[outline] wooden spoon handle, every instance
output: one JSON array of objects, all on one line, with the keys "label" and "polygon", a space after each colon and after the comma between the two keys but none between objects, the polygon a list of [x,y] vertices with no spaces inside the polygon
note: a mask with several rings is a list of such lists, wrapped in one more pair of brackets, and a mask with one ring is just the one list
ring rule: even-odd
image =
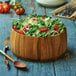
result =
[{"label": "wooden spoon handle", "polygon": [[0,51],[1,53],[13,62],[15,62],[15,60],[13,59],[4,52],[1,50]]},{"label": "wooden spoon handle", "polygon": [[15,62],[15,60],[11,58],[11,57],[6,54],[4,55],[13,62]]},{"label": "wooden spoon handle", "polygon": [[5,56],[4,57],[5,63],[9,71],[10,68],[9,63]]}]

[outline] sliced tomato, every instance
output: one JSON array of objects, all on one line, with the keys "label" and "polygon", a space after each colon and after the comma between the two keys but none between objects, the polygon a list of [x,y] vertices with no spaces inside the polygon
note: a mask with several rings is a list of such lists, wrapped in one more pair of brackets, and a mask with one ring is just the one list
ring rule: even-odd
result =
[{"label": "sliced tomato", "polygon": [[54,27],[54,30],[59,31],[59,25],[56,24]]},{"label": "sliced tomato", "polygon": [[48,30],[48,26],[47,28],[43,28],[39,29],[41,31],[39,32],[44,32]]},{"label": "sliced tomato", "polygon": [[25,31],[27,30],[25,25],[23,28],[24,32]]},{"label": "sliced tomato", "polygon": [[24,34],[23,30],[17,30],[17,32],[24,35]]},{"label": "sliced tomato", "polygon": [[41,19],[45,19],[45,17],[41,17]]},{"label": "sliced tomato", "polygon": [[27,26],[26,24],[26,28],[29,28],[30,27],[29,23]]},{"label": "sliced tomato", "polygon": [[22,19],[28,19],[26,18],[28,17],[24,18]]},{"label": "sliced tomato", "polygon": [[31,20],[36,21],[37,21],[37,18],[36,17],[32,17]]}]

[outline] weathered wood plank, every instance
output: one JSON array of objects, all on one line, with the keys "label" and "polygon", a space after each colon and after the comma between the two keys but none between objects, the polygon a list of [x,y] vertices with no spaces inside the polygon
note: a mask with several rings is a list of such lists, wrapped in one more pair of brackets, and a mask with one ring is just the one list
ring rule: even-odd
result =
[{"label": "weathered wood plank", "polygon": [[[20,75],[24,76],[28,75],[26,76],[51,76],[49,75],[54,76],[54,69],[53,71],[54,67],[53,69],[53,63],[52,62],[46,63],[40,63],[32,62],[24,61],[27,65],[27,67],[28,71],[26,71],[18,70],[18,76],[22,76]],[[25,12],[27,17],[27,15],[32,14],[36,14],[45,15],[45,10],[43,9],[46,9],[38,5],[35,1],[36,0],[28,0],[30,1],[26,0],[22,0],[21,2],[22,2],[26,11],[27,12]],[[23,15],[21,15],[20,18],[24,18],[26,16]],[[23,61],[23,60],[18,59],[18,60]]]},{"label": "weathered wood plank", "polygon": [[[0,18],[0,49],[3,49],[4,45],[4,43],[2,42],[4,42],[6,38],[10,36],[10,29],[7,28],[11,28],[11,22],[10,18],[5,17],[4,19],[3,16],[1,20]],[[14,67],[13,66],[12,62],[9,62],[9,63],[11,67],[12,68],[8,71],[5,63],[4,62],[3,56],[0,54],[0,66],[1,64],[0,69],[0,76],[5,76],[5,75],[9,76],[12,75],[16,76],[17,72],[17,69]],[[16,56],[15,58],[10,50],[9,52],[11,53],[9,53],[12,57],[12,58],[16,59]],[[15,71],[12,71],[13,70]]]},{"label": "weathered wood plank", "polygon": [[[35,9],[33,3],[32,5],[31,3],[31,2],[27,0],[22,0],[24,1],[21,0],[21,2],[23,6],[25,9],[25,13],[24,14],[20,16],[20,18],[24,18],[28,16],[29,14],[33,14],[32,13]],[[31,8],[31,4],[32,6]],[[32,10],[33,10],[33,11],[32,12]]]},{"label": "weathered wood plank", "polygon": [[75,26],[76,28],[76,20],[74,24]]},{"label": "weathered wood plank", "polygon": [[12,64],[9,66],[11,66],[10,70],[8,70],[4,62],[0,62],[0,76],[17,76],[17,71],[15,67],[14,68]]},{"label": "weathered wood plank", "polygon": [[36,63],[30,62],[26,62],[28,66],[27,69],[28,67],[28,71],[24,71],[20,70],[22,71],[19,70],[18,72],[18,76],[22,76],[20,75],[27,76],[25,75],[30,76],[54,76],[52,64],[48,63]]},{"label": "weathered wood plank", "polygon": [[71,59],[70,57],[66,62],[65,59],[60,59],[62,60],[55,61],[54,65],[55,67],[56,76],[62,76],[60,75],[64,76],[66,75],[69,76],[75,76],[76,74],[76,67],[75,69],[76,63],[73,61],[76,61],[76,45],[75,47],[76,43],[75,40],[76,42],[76,28],[74,24],[73,25],[74,21],[67,20],[65,19],[60,19],[65,23],[67,30],[67,50],[70,50],[68,51],[72,53]]},{"label": "weathered wood plank", "polygon": [[24,18],[30,14],[36,14],[45,15],[45,8],[40,6],[40,5],[37,4],[35,0],[29,0],[31,1],[26,0],[22,0],[24,1],[21,1],[23,5],[23,6],[25,9],[25,14],[20,16],[20,18]]},{"label": "weathered wood plank", "polygon": [[[14,11],[12,10],[10,10],[10,13],[6,14],[0,14],[0,49],[3,50],[4,44],[5,39],[10,36],[11,25],[13,25],[11,23],[13,19],[19,19],[19,16],[14,14]],[[8,70],[4,61],[3,55],[0,54],[0,76],[7,76],[5,75],[10,76],[17,76],[17,69],[14,67],[12,62],[10,60],[9,62],[10,66],[10,70]],[[8,52],[9,55],[10,53],[11,57],[17,60],[17,59],[14,55],[10,49]],[[7,1],[5,0],[4,1],[3,0],[0,1],[2,1],[4,2],[5,1]]]},{"label": "weathered wood plank", "polygon": [[[68,50],[71,54],[71,58],[70,58],[66,60],[66,58],[62,59],[60,59],[54,62],[54,65],[55,69],[54,67],[55,75],[58,76],[75,76],[76,74],[76,67],[75,69],[76,63],[75,64],[76,58],[76,45],[75,47],[76,43],[76,21],[73,21],[61,18],[55,17],[53,17],[50,13],[52,10],[53,12],[53,9],[47,8],[46,7],[47,13],[48,16],[52,16],[53,18],[57,18],[61,20],[63,23],[64,21],[65,26],[66,24],[67,32],[67,52]],[[70,0],[68,0],[68,1],[69,1]],[[68,52],[68,54],[69,54],[69,53]]]},{"label": "weathered wood plank", "polygon": [[[54,62],[55,63],[51,62],[45,63],[40,63],[24,61],[20,59],[17,59],[11,51],[8,52],[8,54],[11,54],[12,58],[16,59],[17,60],[22,61],[26,63],[28,67],[26,68],[29,70],[25,71],[19,69],[18,71],[13,65],[12,62],[10,62],[11,66],[11,70],[8,71],[6,68],[6,66],[4,62],[3,56],[0,53],[0,76],[6,76],[4,75],[11,76],[9,75],[14,76],[37,76],[35,75],[40,76],[38,75],[43,76],[75,76],[76,74],[76,67],[75,69],[76,63],[73,61],[76,61],[76,46],[75,48],[76,44],[76,22],[60,18],[58,19],[60,19],[64,22],[67,28],[68,42],[68,47],[67,49],[74,54],[67,60],[63,59],[60,59]],[[38,5],[35,1],[36,0],[21,0],[21,3],[22,1],[24,7],[26,10],[25,14],[27,15],[21,15],[20,17],[17,15],[12,13],[14,13],[13,9],[12,11],[11,9],[11,13],[7,14],[0,14],[0,19],[1,17],[0,22],[0,49],[3,49],[4,45],[3,47],[3,43],[8,36],[9,38],[10,33],[10,29],[9,28],[11,27],[11,23],[13,19],[23,18],[30,14],[38,14],[52,16],[50,13],[51,11],[55,9],[56,8],[44,8]],[[56,16],[55,18],[57,18]]]}]

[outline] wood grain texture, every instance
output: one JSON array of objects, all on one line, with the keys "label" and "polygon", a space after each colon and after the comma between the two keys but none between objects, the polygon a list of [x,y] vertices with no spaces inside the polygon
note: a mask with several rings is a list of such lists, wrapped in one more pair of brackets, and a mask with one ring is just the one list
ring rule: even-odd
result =
[{"label": "wood grain texture", "polygon": [[23,76],[21,75],[26,76],[26,75],[29,76],[55,76],[54,73],[54,71],[52,70],[54,70],[52,66],[53,66],[53,63],[35,63],[29,62],[31,63],[27,62],[26,62],[28,65],[27,69],[28,67],[28,71],[26,71],[18,70],[18,76]]},{"label": "wood grain texture", "polygon": [[[76,29],[75,31],[76,27],[76,21],[73,21],[61,18],[57,17],[55,17],[50,14],[50,11],[52,11],[56,9],[57,8],[53,8],[49,9],[51,8],[46,8],[47,12],[47,13],[48,16],[52,16],[54,18],[58,18],[59,19],[66,25],[67,31],[67,49],[68,53],[71,52],[71,54],[67,60],[66,59],[64,56],[63,60],[61,57],[59,60],[55,61],[53,66],[54,68],[54,75],[57,76],[75,76],[76,74],[76,67],[75,69],[76,63],[73,61],[76,61],[76,53],[75,49],[76,41],[75,43],[76,39]],[[68,0],[68,1],[69,1],[70,0]]]},{"label": "wood grain texture", "polygon": [[[34,8],[30,6],[31,1],[29,0],[21,0],[21,3],[22,1],[24,7],[26,10],[25,14],[27,15],[23,15],[19,16],[15,14],[13,10],[10,11],[13,13],[7,14],[0,14],[0,49],[3,49],[4,45],[3,47],[3,43],[8,36],[9,38],[10,33],[10,29],[7,29],[11,27],[11,23],[13,19],[16,19],[23,18],[30,14],[39,14],[43,15],[45,14],[44,11],[46,12],[46,15],[51,16],[54,18],[57,18],[61,20],[66,25],[67,31],[67,46],[68,44],[67,48],[69,51],[70,52],[74,54],[70,56],[72,56],[72,57],[66,60],[61,58],[61,59],[56,60],[55,62],[41,63],[32,62],[24,61],[18,58],[13,54],[11,50],[8,51],[8,54],[10,54],[12,58],[15,58],[13,59],[21,61],[27,64],[27,69],[29,70],[25,70],[17,69],[13,66],[12,62],[9,62],[11,66],[11,68],[9,72],[6,68],[6,65],[4,64],[4,60],[2,55],[0,53],[0,76],[76,76],[76,21],[73,21],[61,18],[55,17],[54,17],[49,13],[55,9],[57,8],[47,8],[41,7],[41,6],[37,4],[35,0],[33,0],[34,5],[35,3],[35,7],[36,11],[33,13],[31,12],[35,9]],[[2,0],[0,0],[0,1],[4,1]],[[67,0],[69,1],[71,0]]]},{"label": "wood grain texture", "polygon": [[[4,14],[0,14],[0,19],[1,17],[0,22],[0,49],[3,50],[4,46],[4,42],[7,37],[10,36],[10,29],[8,29],[8,27],[12,28],[11,27],[10,23],[11,25],[11,20],[9,16],[10,15],[5,14],[7,15]],[[10,67],[11,65],[10,71],[8,71],[8,70],[5,63],[4,64],[4,60],[3,55],[0,54],[0,76],[6,76],[4,75],[11,76],[9,75],[14,76],[12,75],[16,76],[17,73],[17,69],[14,67],[13,66],[12,62],[9,61]],[[9,51],[9,54],[15,59],[17,58],[13,56],[15,55],[11,54],[13,53]],[[4,16],[5,16],[5,17],[4,18]],[[7,29],[6,30],[6,28],[7,28]],[[13,70],[15,71],[12,71]]]},{"label": "wood grain texture", "polygon": [[[19,68],[18,72],[18,76],[23,76],[21,75],[25,76],[27,75],[28,76],[51,76],[49,75],[54,76],[55,76],[54,73],[53,62],[46,63],[42,63],[36,62],[36,63],[24,61],[26,63],[28,67],[26,68],[29,70],[25,71],[27,70],[23,71],[25,70],[20,70]],[[26,15],[21,15],[20,18],[24,18],[28,15],[31,14],[38,14],[45,15],[44,11],[44,7],[41,7],[41,6],[37,4],[35,0],[33,0],[33,3],[35,6],[36,11],[33,13],[32,13],[34,9],[33,7],[29,7],[31,2],[30,0],[21,0],[22,3],[26,11],[25,13]],[[24,60],[22,60],[18,58],[19,61],[23,61]]]},{"label": "wood grain texture", "polygon": [[[27,3],[29,3],[28,7],[29,6],[28,10],[31,10],[29,9],[31,5],[31,7],[32,7],[37,10],[35,12],[40,14],[47,14],[45,12],[46,11],[46,8],[44,8],[44,11],[40,12],[40,8],[42,10],[43,8],[37,4],[34,0],[30,0],[30,2],[28,2],[27,0],[24,1],[23,4],[24,4],[25,1],[25,4]],[[49,54],[45,51],[41,53],[42,55],[46,53],[47,55],[46,56],[44,56],[46,58],[46,57]],[[39,59],[39,56],[37,56],[37,52],[33,54],[36,55],[36,59]],[[24,6],[27,11],[26,5]],[[35,56],[34,57],[32,56],[33,58],[35,58]],[[20,16],[20,17],[23,17],[23,16]],[[30,55],[29,57],[31,57]],[[28,54],[27,55],[28,56]],[[49,56],[50,57],[50,55]],[[35,4],[34,3],[35,3]],[[38,8],[38,9],[37,8]],[[32,10],[33,11],[33,10]],[[38,11],[38,12],[37,12]],[[32,13],[32,12],[31,12]],[[39,12],[40,12],[40,13]],[[43,44],[43,43],[42,44]],[[44,48],[43,48],[44,49]],[[30,51],[29,51],[30,52]],[[24,53],[23,53],[24,54]],[[28,58],[27,58],[28,59]]]},{"label": "wood grain texture", "polygon": [[[29,70],[25,71],[19,69],[18,72],[18,76],[23,76],[21,75],[26,76],[26,75],[29,76],[37,76],[35,75],[40,76],[51,76],[49,75],[54,76],[55,76],[54,73],[53,62],[46,63],[42,63],[36,62],[37,63],[24,61],[26,63],[28,67],[26,68]],[[21,15],[20,18],[23,18],[30,14],[38,14],[45,15],[44,11],[44,7],[41,7],[41,6],[37,4],[35,0],[33,0],[33,3],[35,6],[36,11],[33,13],[32,13],[34,9],[33,7],[29,7],[31,2],[30,0],[21,0],[21,1],[23,5],[26,10],[25,14],[27,15]],[[23,60],[22,60],[18,58],[19,61],[23,61]]]},{"label": "wood grain texture", "polygon": [[[76,61],[76,53],[75,49],[76,41],[75,43],[76,39],[76,29],[75,31],[76,28],[74,24],[73,25],[74,21],[67,20],[67,21],[66,23],[66,19],[62,19],[63,23],[64,21],[65,23],[67,26],[66,25],[67,29],[67,41],[68,39],[67,43],[68,47],[67,45],[67,51],[71,52],[71,56],[70,54],[69,59],[65,60],[66,59],[61,59],[57,61],[54,62],[55,70],[57,76],[62,76],[60,75],[64,76],[66,75],[69,76],[75,76],[76,74],[76,69],[74,68],[76,65],[76,63],[73,61]],[[70,24],[70,25],[69,26],[69,24]],[[69,31],[69,29],[70,29],[70,30]]]},{"label": "wood grain texture", "polygon": [[[18,33],[13,29],[11,30],[10,39],[10,44],[11,48],[15,55],[17,55],[17,56],[22,58],[25,59],[35,60],[42,61],[54,60],[61,56],[66,50],[67,46],[67,40],[66,29],[61,33],[57,35],[43,38],[44,37],[36,37],[26,36]],[[62,42],[63,40],[63,44]]]},{"label": "wood grain texture", "polygon": [[[12,10],[10,10],[10,13],[6,14],[0,14],[0,49],[3,50],[4,46],[4,42],[6,38],[10,36],[11,24],[12,20],[14,19],[18,19],[19,16],[18,16],[14,14],[13,15],[14,11]],[[11,65],[10,70],[8,70],[5,63],[4,64],[4,60],[3,55],[0,54],[0,76],[17,76],[17,69],[14,67],[12,62],[10,60],[9,62],[10,67]],[[10,53],[11,57],[15,59],[16,60],[17,59],[14,55],[10,49],[8,52],[9,55]],[[4,1],[3,2],[7,0],[0,0],[0,1]]]}]

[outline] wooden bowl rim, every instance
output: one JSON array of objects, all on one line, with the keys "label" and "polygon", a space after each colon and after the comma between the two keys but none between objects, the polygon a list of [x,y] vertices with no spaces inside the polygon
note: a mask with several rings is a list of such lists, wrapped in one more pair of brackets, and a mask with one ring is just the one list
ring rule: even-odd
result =
[{"label": "wooden bowl rim", "polygon": [[34,38],[47,38],[56,37],[60,35],[66,31],[66,27],[64,27],[64,31],[56,35],[54,35],[46,37],[39,37],[27,36],[19,33],[14,30],[13,27],[11,29],[18,34],[24,36]]}]

